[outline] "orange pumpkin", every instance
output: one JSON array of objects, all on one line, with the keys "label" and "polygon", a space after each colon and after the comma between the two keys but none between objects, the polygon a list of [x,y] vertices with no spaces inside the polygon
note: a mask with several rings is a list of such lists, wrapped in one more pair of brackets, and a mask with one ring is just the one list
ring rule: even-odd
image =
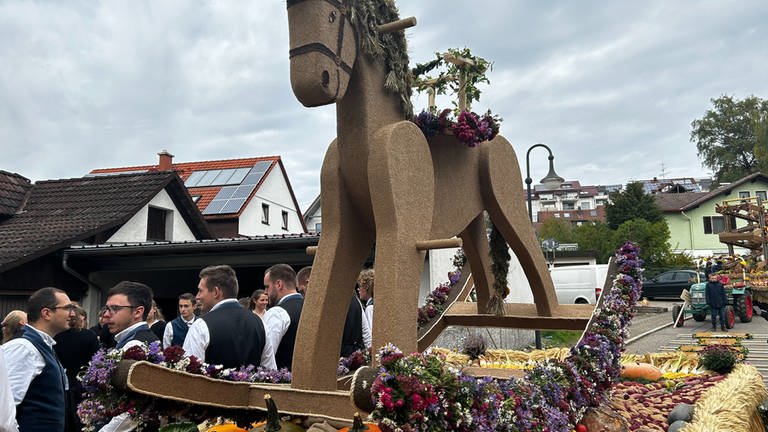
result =
[{"label": "orange pumpkin", "polygon": [[239,427],[233,423],[226,423],[220,424],[210,428],[205,432],[248,432],[247,430]]},{"label": "orange pumpkin", "polygon": [[265,394],[264,398],[267,408],[267,417],[266,421],[260,422],[253,425],[253,428],[245,432],[304,432],[305,430],[300,426],[295,423],[288,421],[281,421],[276,404],[269,394]]},{"label": "orange pumpkin", "polygon": [[380,432],[380,428],[376,424],[368,423],[363,423],[359,413],[355,413],[352,427],[348,427],[340,429],[339,432],[361,432],[365,431],[374,432]]},{"label": "orange pumpkin", "polygon": [[637,362],[633,363],[629,363],[622,366],[620,376],[625,378],[634,379],[640,378],[652,381],[656,381],[661,378],[662,374],[660,369],[648,363],[642,363]]}]

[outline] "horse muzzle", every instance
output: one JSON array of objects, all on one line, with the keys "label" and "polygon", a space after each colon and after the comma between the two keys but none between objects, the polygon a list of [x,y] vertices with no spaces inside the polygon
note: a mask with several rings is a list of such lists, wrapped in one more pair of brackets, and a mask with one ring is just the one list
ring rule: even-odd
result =
[{"label": "horse muzzle", "polygon": [[349,74],[335,61],[330,57],[314,51],[290,58],[290,76],[292,89],[296,97],[303,105],[308,107],[325,105],[333,103],[344,95],[349,81]]}]

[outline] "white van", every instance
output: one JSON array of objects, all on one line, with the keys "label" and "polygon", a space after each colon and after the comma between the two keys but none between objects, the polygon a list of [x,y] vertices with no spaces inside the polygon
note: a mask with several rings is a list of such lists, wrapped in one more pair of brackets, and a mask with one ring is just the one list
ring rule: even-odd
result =
[{"label": "white van", "polygon": [[559,304],[594,304],[602,289],[606,280],[608,269],[608,264],[598,264],[596,265],[580,265],[557,267],[551,268],[550,271],[556,292]]}]

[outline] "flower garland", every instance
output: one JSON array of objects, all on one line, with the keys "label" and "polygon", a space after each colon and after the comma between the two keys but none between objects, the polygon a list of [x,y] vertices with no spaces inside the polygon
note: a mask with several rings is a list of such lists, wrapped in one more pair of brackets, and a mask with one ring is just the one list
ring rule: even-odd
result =
[{"label": "flower garland", "polygon": [[439,133],[442,134],[452,134],[461,142],[470,147],[476,147],[480,142],[489,141],[496,137],[499,131],[501,119],[499,116],[491,114],[489,109],[483,116],[470,111],[460,111],[455,121],[450,116],[454,111],[450,109],[445,109],[438,114],[425,110],[411,120],[422,130],[422,131],[427,138],[432,137]]},{"label": "flower garland", "polygon": [[[429,62],[417,65],[411,70],[414,86],[418,91],[431,91],[433,95],[445,93],[448,86],[460,98],[455,110],[445,109],[438,114],[436,106],[430,106],[411,120],[420,127],[427,138],[435,136],[437,133],[454,135],[461,142],[473,148],[483,141],[492,140],[499,132],[501,118],[492,114],[489,109],[483,116],[473,112],[469,109],[473,101],[479,101],[481,92],[476,84],[482,83],[491,84],[485,73],[492,69],[492,63],[481,57],[473,56],[468,48],[461,49],[449,49],[444,53],[435,53],[436,58]],[[439,68],[443,68],[436,77],[425,75]],[[456,116],[455,120],[449,117],[452,113]],[[435,101],[430,98],[430,105]]]},{"label": "flower garland", "polygon": [[516,432],[525,431],[570,432],[589,406],[598,406],[618,379],[620,370],[620,356],[640,291],[641,261],[638,257],[638,248],[628,241],[616,253],[618,272],[610,292],[605,293],[601,303],[594,312],[591,324],[579,342],[564,360],[551,359],[537,364],[521,379],[506,380],[466,376],[445,366],[442,356],[430,353],[405,355],[391,344],[382,348],[377,356],[381,364],[380,372],[372,385],[375,408],[371,415],[383,431],[505,431]]},{"label": "flower garland", "polygon": [[137,345],[124,351],[115,349],[101,349],[94,355],[86,368],[78,377],[82,385],[85,397],[78,407],[78,415],[83,423],[85,432],[93,431],[107,423],[116,416],[125,412],[139,422],[139,430],[145,427],[157,427],[161,414],[199,422],[223,414],[236,418],[236,413],[191,405],[127,392],[113,386],[112,378],[121,360],[146,361],[172,369],[228,381],[245,382],[291,383],[291,374],[287,369],[275,370],[249,365],[238,368],[224,368],[220,365],[213,365],[201,362],[196,356],[186,356],[182,347],[172,346],[162,350],[159,342],[153,342],[147,345]]},{"label": "flower garland", "polygon": [[452,289],[461,279],[461,270],[466,262],[466,257],[462,249],[458,249],[452,260],[454,267],[453,271],[448,272],[449,282],[440,284],[429,293],[425,300],[425,304],[418,309],[417,318],[419,329],[425,326],[431,320],[443,312],[445,303],[447,303]]}]

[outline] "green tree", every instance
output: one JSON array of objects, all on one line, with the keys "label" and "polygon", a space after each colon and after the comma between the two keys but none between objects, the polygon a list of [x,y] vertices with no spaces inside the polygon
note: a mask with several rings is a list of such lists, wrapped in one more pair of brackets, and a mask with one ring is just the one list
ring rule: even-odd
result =
[{"label": "green tree", "polygon": [[592,250],[596,251],[598,255],[597,260],[602,263],[607,263],[609,259],[622,244],[614,244],[613,237],[614,232],[606,223],[597,223],[595,224],[584,224],[573,228],[574,241],[579,244],[579,248],[583,250]]},{"label": "green tree", "polygon": [[755,112],[753,115],[752,123],[756,141],[754,152],[758,165],[758,170],[763,173],[768,173],[768,112]]},{"label": "green tree", "polygon": [[625,191],[616,191],[609,194],[610,203],[606,205],[606,217],[608,225],[612,229],[616,229],[625,222],[634,219],[643,219],[652,223],[663,221],[662,213],[651,195],[646,194],[641,183],[637,182],[628,183]]},{"label": "green tree", "polygon": [[613,240],[616,249],[627,240],[637,243],[641,250],[640,255],[647,267],[661,266],[667,259],[671,252],[668,241],[670,237],[670,233],[666,221],[653,222],[643,219],[632,219],[621,224],[614,233]]},{"label": "green tree", "polygon": [[561,243],[573,243],[575,240],[573,232],[573,228],[569,222],[561,219],[551,218],[542,223],[539,229],[539,238],[543,240],[546,239],[554,239]]},{"label": "green tree", "polygon": [[714,181],[718,183],[736,180],[760,169],[760,162],[756,156],[756,152],[762,156],[764,162],[768,151],[764,151],[759,146],[756,127],[761,124],[760,119],[765,117],[768,112],[768,101],[752,96],[739,100],[724,95],[716,99],[711,99],[714,109],[707,110],[703,118],[693,121],[690,141],[696,143],[699,157],[703,160],[703,165],[711,169],[714,173]]}]

